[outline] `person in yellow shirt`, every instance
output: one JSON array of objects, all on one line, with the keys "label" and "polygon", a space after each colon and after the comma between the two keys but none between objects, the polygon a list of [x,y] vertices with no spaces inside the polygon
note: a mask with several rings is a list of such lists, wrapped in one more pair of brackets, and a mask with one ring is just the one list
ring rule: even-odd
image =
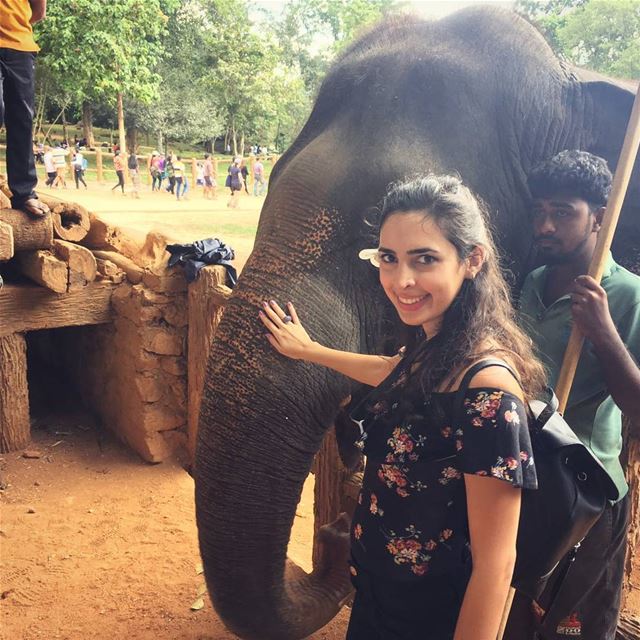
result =
[{"label": "person in yellow shirt", "polygon": [[39,49],[34,39],[32,25],[44,18],[46,13],[46,0],[0,0],[0,123],[4,122],[7,140],[6,156],[8,183],[12,193],[12,207],[23,210],[35,217],[40,217],[48,214],[49,208],[38,199],[35,189],[37,177],[32,149],[32,128],[34,112],[34,79],[35,55]]}]

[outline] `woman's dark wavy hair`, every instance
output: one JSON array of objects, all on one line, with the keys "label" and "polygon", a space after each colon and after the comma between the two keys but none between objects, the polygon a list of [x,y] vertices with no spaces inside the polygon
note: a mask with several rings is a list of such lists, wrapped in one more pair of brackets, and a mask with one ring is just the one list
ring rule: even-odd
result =
[{"label": "woman's dark wavy hair", "polygon": [[[406,212],[423,211],[426,218],[435,222],[443,234],[454,246],[461,261],[465,260],[478,245],[485,248],[485,261],[474,279],[465,279],[457,295],[444,315],[441,328],[433,338],[426,340],[423,331],[412,331],[413,341],[407,344],[407,351],[415,355],[422,386],[426,392],[436,390],[446,381],[448,390],[456,375],[483,357],[504,355],[518,371],[525,395],[530,398],[536,396],[545,384],[544,369],[534,356],[531,339],[517,326],[509,289],[499,265],[497,253],[488,225],[486,214],[470,190],[456,176],[431,174],[392,184],[382,203],[379,225],[380,230],[390,215]],[[482,351],[477,348],[484,343],[492,346]]]}]

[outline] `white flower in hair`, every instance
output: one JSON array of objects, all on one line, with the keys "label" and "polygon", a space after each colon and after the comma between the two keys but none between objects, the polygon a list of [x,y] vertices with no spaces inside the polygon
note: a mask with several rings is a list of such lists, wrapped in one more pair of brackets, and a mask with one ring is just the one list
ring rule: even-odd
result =
[{"label": "white flower in hair", "polygon": [[373,266],[378,267],[380,266],[379,259],[379,252],[377,248],[372,248],[368,249],[364,249],[359,252],[358,257],[363,260],[368,260]]}]

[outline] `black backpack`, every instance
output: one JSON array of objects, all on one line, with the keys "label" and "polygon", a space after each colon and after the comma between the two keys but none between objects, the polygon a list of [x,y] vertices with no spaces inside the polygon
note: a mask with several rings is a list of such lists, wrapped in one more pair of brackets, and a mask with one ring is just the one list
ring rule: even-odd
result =
[{"label": "black backpack", "polygon": [[[558,401],[550,388],[551,402],[534,400],[529,403],[529,428],[538,481],[538,490],[523,490],[521,511],[517,541],[517,558],[511,586],[535,601],[539,599],[556,567],[561,566],[544,598],[545,615],[542,622],[545,627],[558,621],[553,606],[583,539],[604,511],[608,500],[616,501],[619,496],[616,485],[601,463],[579,439],[557,410]],[[500,366],[506,369],[518,380],[514,370],[501,360],[485,359],[472,366],[462,379],[455,401],[456,416],[460,416],[470,381],[480,370],[492,366]]]}]

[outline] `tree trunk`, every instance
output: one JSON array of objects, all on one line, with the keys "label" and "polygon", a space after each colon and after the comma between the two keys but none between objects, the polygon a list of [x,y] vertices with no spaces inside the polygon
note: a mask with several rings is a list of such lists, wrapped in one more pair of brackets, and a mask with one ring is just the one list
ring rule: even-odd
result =
[{"label": "tree trunk", "polygon": [[[117,97],[117,107],[118,129],[119,146],[120,148],[121,154],[126,155],[126,139],[124,119],[123,98],[122,92],[118,92]],[[126,167],[126,161],[125,164]]]},{"label": "tree trunk", "polygon": [[23,334],[14,333],[10,335],[0,338],[0,454],[21,449],[29,445],[30,437],[29,402],[27,376],[26,343]]},{"label": "tree trunk", "polygon": [[245,135],[243,130],[241,133],[241,137],[239,147],[239,155],[244,156],[245,140]]},{"label": "tree trunk", "polygon": [[235,158],[238,154],[237,133],[236,129],[234,124],[233,123],[231,128],[232,144],[232,149],[233,155]]},{"label": "tree trunk", "polygon": [[127,148],[134,152],[137,148],[138,131],[136,127],[128,127],[126,130],[126,144]]},{"label": "tree trunk", "polygon": [[164,145],[163,138],[163,134],[161,130],[157,130],[157,151],[160,153],[164,152],[163,151],[163,143]]},{"label": "tree trunk", "polygon": [[63,140],[67,142],[67,144],[69,144],[69,140],[68,133],[66,117],[66,111],[65,107],[63,107],[61,112],[63,131]]},{"label": "tree trunk", "polygon": [[34,126],[35,135],[36,139],[40,142],[43,135],[42,127],[44,116],[47,92],[47,87],[46,82],[41,89],[39,94],[38,105]]},{"label": "tree trunk", "polygon": [[83,102],[82,109],[82,115],[83,137],[86,139],[88,148],[95,148],[95,141],[92,122],[93,114],[92,105],[88,102]]}]

